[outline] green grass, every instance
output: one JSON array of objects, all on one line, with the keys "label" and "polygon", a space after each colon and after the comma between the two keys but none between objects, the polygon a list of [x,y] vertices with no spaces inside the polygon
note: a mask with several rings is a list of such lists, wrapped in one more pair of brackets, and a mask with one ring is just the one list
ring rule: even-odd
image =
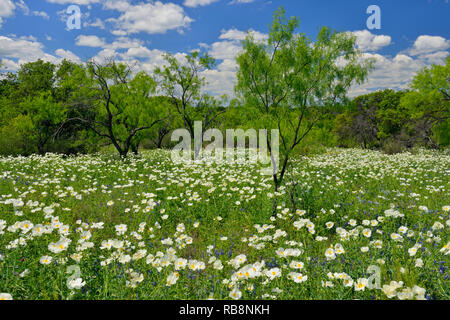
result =
[{"label": "green grass", "polygon": [[[425,289],[425,294],[415,293],[413,298],[449,299],[448,250],[441,249],[449,242],[449,155],[429,151],[389,156],[372,151],[329,149],[327,153],[295,159],[290,175],[280,193],[273,196],[272,178],[260,175],[259,167],[248,164],[173,164],[168,151],[146,151],[123,162],[107,154],[71,157],[51,155],[0,159],[0,293],[8,293],[15,299],[228,299],[234,288],[246,299],[389,299],[383,290],[366,288],[360,291],[355,290],[355,284],[345,287],[342,280],[329,278],[330,273],[344,273],[356,283],[360,278],[369,279],[368,266],[380,266],[381,286],[388,285],[393,281],[403,281],[403,286],[395,291],[395,299],[408,297],[408,288],[419,287]],[[174,272],[175,258],[202,261],[205,265],[204,270],[181,269],[176,284],[167,285],[167,277]],[[47,246],[62,239],[58,228],[51,222],[56,218],[70,230],[66,237],[72,241],[64,251],[55,254]],[[263,261],[262,275],[233,282],[233,274],[243,267]],[[84,286],[79,289],[69,289],[67,268],[74,265],[78,266]],[[33,229],[25,232],[24,221],[50,227],[47,234],[33,235]],[[100,249],[101,242],[110,239],[125,240],[121,249]],[[295,257],[281,257],[275,252],[280,248],[299,248],[302,254]],[[158,252],[170,261],[167,266],[155,266],[146,259],[151,254],[156,257]],[[346,251],[327,261],[325,250],[340,243]],[[121,263],[118,258],[147,249],[143,258]],[[300,219],[308,219],[314,226],[314,235],[305,227],[298,229],[293,224]],[[298,272],[307,276],[306,282],[296,283],[288,277],[289,272]],[[246,261],[237,268],[227,263],[240,254],[246,255]],[[403,234],[403,241],[394,241],[390,236],[406,226],[409,233]],[[282,275],[271,280],[264,273],[271,268],[279,268]],[[193,240],[182,247],[174,240],[182,234]],[[384,212],[393,206],[403,217],[386,217]],[[131,271],[142,275],[135,287],[130,286]],[[303,270],[294,270],[289,265],[292,260],[304,262]],[[115,225],[127,224],[127,233],[117,235]],[[346,238],[337,233],[336,228],[359,234]],[[39,262],[45,254],[54,258],[50,264],[44,265]],[[81,241],[81,231],[91,231],[92,238]],[[223,268],[217,271],[211,257],[221,260]],[[413,257],[407,251],[417,244],[422,245]],[[363,220],[379,222],[376,226],[363,226]],[[77,252],[83,255],[79,263],[70,257]],[[255,224],[272,226],[260,233]],[[373,247],[374,240],[382,240],[382,248]],[[372,230],[369,238],[361,234],[365,228]],[[272,218],[272,208],[276,198],[277,214]],[[82,242],[92,243],[92,247],[82,250]],[[162,239],[173,239],[172,245],[162,244]],[[92,228],[98,222],[104,222],[102,229]],[[422,258],[423,267],[416,267],[417,258]],[[184,232],[177,232],[177,226],[184,223]],[[330,281],[334,287],[323,287],[325,281]],[[333,228],[326,228],[326,222],[334,222]],[[369,247],[369,252],[361,253],[361,247]],[[172,255],[166,255],[169,248],[175,249]],[[294,202],[290,201],[290,193],[294,194]],[[357,222],[353,227],[349,222],[353,219]],[[300,217],[297,210],[305,210]]]}]

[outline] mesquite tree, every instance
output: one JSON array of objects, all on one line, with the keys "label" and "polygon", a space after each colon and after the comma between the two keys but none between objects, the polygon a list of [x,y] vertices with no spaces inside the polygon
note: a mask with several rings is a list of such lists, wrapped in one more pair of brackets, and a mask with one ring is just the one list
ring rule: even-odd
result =
[{"label": "mesquite tree", "polygon": [[[450,99],[450,56],[447,56],[445,65],[433,65],[420,70],[414,78],[410,86],[412,90],[405,94],[401,101],[401,106],[408,111],[405,111],[413,122],[414,140],[420,140],[431,147],[439,149],[439,140],[449,140]],[[438,138],[437,144],[434,140]]]},{"label": "mesquite tree", "polygon": [[[194,121],[202,121],[202,134],[217,121],[218,116],[224,113],[225,109],[217,105],[221,102],[210,95],[201,92],[206,83],[206,79],[202,76],[202,71],[213,68],[215,60],[206,54],[202,54],[197,51],[194,51],[189,54],[184,55],[183,59],[177,59],[177,57],[168,53],[164,54],[165,64],[163,67],[154,69],[156,74],[162,91],[170,100],[176,111],[182,119],[184,128],[188,130],[191,136],[194,137]],[[199,153],[201,146],[195,145],[195,157]]]},{"label": "mesquite tree", "polygon": [[[300,23],[296,17],[286,19],[284,10],[281,6],[274,14],[274,19],[269,31],[268,40],[257,42],[249,33],[243,43],[243,52],[236,57],[238,66],[236,92],[247,103],[255,107],[263,130],[279,129],[280,142],[280,168],[274,165],[273,178],[276,192],[283,180],[290,157],[294,149],[310,131],[319,119],[323,111],[345,98],[348,89],[354,83],[362,83],[366,78],[373,62],[363,59],[362,52],[355,47],[355,37],[348,33],[332,32],[324,26],[313,43],[306,35],[294,32]],[[271,138],[267,134],[267,145],[269,154],[272,158]]]},{"label": "mesquite tree", "polygon": [[72,98],[73,105],[77,108],[84,108],[91,112],[83,112],[87,116],[70,118],[64,124],[70,121],[78,121],[85,124],[100,137],[105,139],[115,147],[121,157],[126,157],[130,150],[137,154],[139,144],[142,137],[140,133],[153,127],[167,117],[167,110],[155,100],[150,97],[155,94],[157,83],[151,76],[144,72],[139,72],[133,76],[131,68],[123,63],[117,63],[112,60],[104,64],[91,61],[87,63],[86,70],[80,65],[81,71],[74,74],[75,82],[79,83],[79,89],[76,96]]}]

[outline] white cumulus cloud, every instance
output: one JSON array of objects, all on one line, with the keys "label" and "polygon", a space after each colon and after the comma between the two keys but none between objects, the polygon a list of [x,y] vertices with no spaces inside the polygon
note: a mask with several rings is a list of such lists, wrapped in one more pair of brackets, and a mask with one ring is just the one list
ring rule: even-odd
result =
[{"label": "white cumulus cloud", "polygon": [[148,3],[140,3],[136,5],[132,5],[126,1],[120,0],[116,2],[112,1],[107,1],[104,8],[117,10],[121,12],[121,15],[116,19],[112,18],[107,21],[114,23],[116,32],[122,30],[130,34],[144,32],[150,34],[163,34],[170,30],[177,30],[181,32],[190,25],[190,23],[195,21],[185,14],[184,9],[179,5],[172,3],[163,3],[159,1]]},{"label": "white cumulus cloud", "polygon": [[55,51],[56,56],[45,52],[44,50],[44,46],[33,37],[22,37],[18,38],[12,37],[0,36],[0,56],[3,57],[2,62],[9,71],[17,71],[21,64],[35,61],[39,59],[57,64],[61,62],[65,58],[77,62],[81,61],[75,54],[68,50],[60,49]]},{"label": "white cumulus cloud", "polygon": [[0,0],[0,28],[3,22],[3,19],[12,15],[16,7],[15,7],[14,3],[10,0]]},{"label": "white cumulus cloud", "polygon": [[97,36],[95,35],[81,35],[76,38],[76,45],[80,46],[97,47],[103,47],[105,44],[105,42]]},{"label": "white cumulus cloud", "polygon": [[351,32],[356,36],[356,43],[359,48],[364,51],[377,51],[382,48],[391,44],[391,37],[386,35],[376,35],[367,30],[363,30],[359,31],[355,31]]},{"label": "white cumulus cloud", "polygon": [[70,50],[58,49],[55,52],[55,54],[63,59],[69,60],[77,63],[81,63],[82,62],[80,58],[72,52]]},{"label": "white cumulus cloud", "polygon": [[432,53],[438,51],[442,51],[447,50],[450,46],[450,40],[446,40],[445,38],[438,36],[420,35],[416,40],[412,49],[408,52],[412,55],[419,55]]},{"label": "white cumulus cloud", "polygon": [[205,6],[218,1],[220,0],[185,0],[183,4],[185,5],[183,6],[192,7]]},{"label": "white cumulus cloud", "polygon": [[78,5],[88,5],[102,2],[102,0],[47,0],[47,2],[51,3],[62,4],[67,5],[65,4]]},{"label": "white cumulus cloud", "polygon": [[222,30],[222,32],[220,36],[219,35],[219,39],[233,40],[240,41],[245,40],[246,37],[248,33],[252,34],[255,40],[257,41],[266,40],[268,37],[268,35],[251,29],[246,32],[234,28],[232,29],[226,30]]}]

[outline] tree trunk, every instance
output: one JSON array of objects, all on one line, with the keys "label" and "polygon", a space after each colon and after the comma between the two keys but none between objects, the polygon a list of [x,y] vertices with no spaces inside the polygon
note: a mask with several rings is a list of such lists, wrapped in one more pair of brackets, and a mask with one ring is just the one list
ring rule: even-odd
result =
[{"label": "tree trunk", "polygon": [[161,137],[159,140],[158,138],[157,144],[157,148],[160,149],[162,148],[162,144],[163,140]]},{"label": "tree trunk", "polygon": [[138,155],[139,143],[135,144],[132,144],[131,146],[132,152],[136,155]]}]

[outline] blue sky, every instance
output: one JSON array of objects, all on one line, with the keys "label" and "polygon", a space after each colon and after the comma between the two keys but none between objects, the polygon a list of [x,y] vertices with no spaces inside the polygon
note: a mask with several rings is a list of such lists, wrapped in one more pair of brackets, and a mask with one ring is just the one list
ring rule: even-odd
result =
[{"label": "blue sky", "polygon": [[[297,16],[300,20],[299,32],[303,32],[314,39],[321,26],[328,26],[338,31],[354,32],[358,40],[358,44],[368,57],[376,58],[376,68],[365,85],[352,87],[351,95],[366,93],[382,88],[403,89],[418,70],[433,63],[442,64],[449,53],[450,43],[450,9],[448,0],[390,0],[386,1],[368,0],[181,0],[163,1],[137,0],[0,0],[0,58],[8,70],[17,70],[22,63],[40,58],[57,63],[64,57],[79,62],[92,58],[101,60],[112,56],[132,64],[138,69],[151,72],[154,67],[162,63],[161,54],[168,51],[181,57],[185,53],[195,49],[201,49],[208,52],[217,59],[217,68],[203,73],[209,83],[206,90],[214,94],[232,93],[236,65],[234,59],[241,47],[240,43],[246,31],[251,30],[262,40],[266,37],[273,13],[280,5],[284,7],[288,16]],[[369,16],[365,10],[371,5],[378,5],[381,11],[381,29],[368,30],[366,23]],[[67,17],[66,10],[71,5],[78,5],[81,11],[81,28],[69,30],[66,23]]]}]

